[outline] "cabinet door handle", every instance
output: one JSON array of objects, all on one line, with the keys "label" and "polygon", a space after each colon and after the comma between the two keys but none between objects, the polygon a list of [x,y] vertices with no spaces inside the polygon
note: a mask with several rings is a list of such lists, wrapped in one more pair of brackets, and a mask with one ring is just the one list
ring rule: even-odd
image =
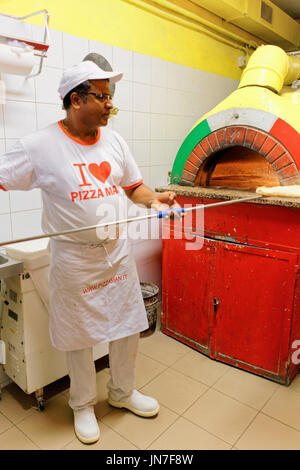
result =
[{"label": "cabinet door handle", "polygon": [[214,298],[214,302],[213,300],[214,306],[214,313],[216,314],[218,309],[219,303],[220,305],[220,300],[215,297]]}]

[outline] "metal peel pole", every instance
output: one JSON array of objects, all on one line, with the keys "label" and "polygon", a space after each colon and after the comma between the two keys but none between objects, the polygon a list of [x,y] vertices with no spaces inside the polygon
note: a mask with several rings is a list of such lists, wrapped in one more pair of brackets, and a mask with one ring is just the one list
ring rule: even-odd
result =
[{"label": "metal peel pole", "polygon": [[182,208],[176,209],[170,209],[165,211],[161,211],[156,213],[137,217],[129,219],[125,219],[86,227],[72,229],[70,230],[40,235],[26,238],[22,238],[3,242],[0,243],[0,247],[23,242],[31,241],[39,239],[49,238],[71,234],[95,229],[108,227],[113,225],[128,224],[126,223],[136,222],[153,218],[163,218],[168,217],[172,214],[182,215],[194,210],[207,209],[222,206],[258,199],[264,197],[261,195],[257,195],[255,196],[251,196],[239,199],[236,199],[222,202],[196,206],[186,209]]}]

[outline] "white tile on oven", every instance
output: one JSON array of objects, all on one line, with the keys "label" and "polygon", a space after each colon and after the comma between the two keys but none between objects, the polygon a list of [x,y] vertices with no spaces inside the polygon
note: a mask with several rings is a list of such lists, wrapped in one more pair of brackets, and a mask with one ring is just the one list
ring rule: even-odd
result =
[{"label": "white tile on oven", "polygon": [[36,104],[37,126],[39,130],[47,126],[64,118],[66,114],[64,110],[62,110],[61,105],[38,103]]},{"label": "white tile on oven", "polygon": [[65,69],[82,61],[89,51],[88,43],[88,39],[83,38],[73,35],[63,33],[63,65]]},{"label": "white tile on oven", "polygon": [[96,41],[92,40],[89,40],[89,53],[95,53],[99,54],[105,58],[109,63],[112,68],[113,50],[113,46],[111,45]]},{"label": "white tile on oven", "polygon": [[62,70],[53,68],[44,65],[41,74],[36,77],[35,76],[36,94],[36,101],[40,103],[47,103],[60,104],[61,100],[58,92],[58,88],[62,74]]},{"label": "white tile on oven", "polygon": [[0,242],[3,242],[8,241],[12,239],[11,220],[11,218],[9,214],[2,214],[4,215],[0,215]]},{"label": "white tile on oven", "polygon": [[151,82],[153,86],[166,87],[167,87],[167,82],[168,64],[167,66],[168,62],[158,58],[152,57],[151,60]]},{"label": "white tile on oven", "polygon": [[135,140],[137,141],[133,141],[132,150],[133,148],[133,155],[135,160],[139,167],[140,166],[146,166],[150,164],[150,142],[147,140]]},{"label": "white tile on oven", "polygon": [[128,80],[132,80],[133,74],[133,53],[132,51],[120,48],[114,46],[113,49],[113,64],[112,66],[113,70],[124,73],[123,74],[123,79]]},{"label": "white tile on oven", "polygon": [[[47,53],[47,57],[44,59],[43,66],[52,67],[56,68],[63,69],[63,33],[60,31],[54,30],[50,28],[49,30],[50,36],[49,47]],[[34,40],[44,43],[44,37],[45,27],[40,26],[36,25],[32,25],[32,32]]]},{"label": "white tile on oven", "polygon": [[21,76],[10,74],[1,73],[1,78],[5,85],[5,97],[6,101],[12,100],[19,101],[26,101],[35,102],[35,82],[34,78],[26,78],[25,76]]},{"label": "white tile on oven", "polygon": [[151,105],[150,109],[151,113],[154,113],[163,114],[167,112],[167,88],[157,87],[152,86],[151,89]]},{"label": "white tile on oven", "polygon": [[132,89],[132,81],[122,80],[120,82],[116,83],[115,93],[113,99],[113,104],[117,107],[122,110],[132,111],[133,104]]},{"label": "white tile on oven", "polygon": [[142,112],[150,112],[151,100],[151,87],[148,85],[137,83],[133,83],[133,111]]},{"label": "white tile on oven", "polygon": [[42,207],[41,193],[40,189],[34,189],[29,191],[10,191],[11,212],[17,212],[36,209],[41,209]]},{"label": "white tile on oven", "polygon": [[130,111],[125,111],[121,110],[115,118],[113,123],[113,127],[115,131],[116,131],[126,140],[132,140],[132,127],[133,129],[132,120],[132,112]]},{"label": "white tile on oven", "polygon": [[28,102],[12,101],[7,101],[4,107],[4,115],[5,137],[9,139],[15,139],[20,138],[28,134],[33,132],[37,130],[36,118],[36,114],[35,103]]},{"label": "white tile on oven", "polygon": [[146,140],[150,138],[150,114],[146,113],[133,112],[133,139],[136,140]]},{"label": "white tile on oven", "polygon": [[42,214],[41,208],[37,210],[32,210],[20,212],[16,212],[11,214],[12,228],[12,232],[13,238],[20,238],[34,236],[42,234],[41,223],[41,212]]},{"label": "white tile on oven", "polygon": [[167,138],[167,134],[166,132],[167,128],[166,123],[167,116],[160,114],[151,114],[151,120],[150,118],[151,126],[151,139],[156,140],[163,140]]},{"label": "white tile on oven", "polygon": [[151,141],[150,144],[150,165],[159,165],[166,164],[166,141],[162,140],[161,141],[157,140],[158,141]]},{"label": "white tile on oven", "polygon": [[133,81],[136,82],[147,84],[151,84],[151,57],[147,55],[142,54],[135,52],[133,52]]}]

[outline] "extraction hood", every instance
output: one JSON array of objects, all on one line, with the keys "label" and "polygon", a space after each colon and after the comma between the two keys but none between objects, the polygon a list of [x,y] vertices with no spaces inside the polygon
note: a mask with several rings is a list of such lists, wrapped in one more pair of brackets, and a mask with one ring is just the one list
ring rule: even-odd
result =
[{"label": "extraction hood", "polygon": [[221,18],[224,20],[224,26],[227,24],[232,24],[266,42],[279,46],[288,52],[299,48],[300,44],[300,24],[276,5],[269,0],[195,0],[191,1],[179,0],[171,0],[170,4],[180,5],[188,10],[191,4],[201,7]]}]

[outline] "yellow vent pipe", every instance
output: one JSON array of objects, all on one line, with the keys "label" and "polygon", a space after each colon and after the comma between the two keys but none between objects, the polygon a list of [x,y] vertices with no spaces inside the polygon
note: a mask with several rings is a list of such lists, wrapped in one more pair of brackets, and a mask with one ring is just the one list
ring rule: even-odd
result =
[{"label": "yellow vent pipe", "polygon": [[241,78],[239,88],[250,86],[258,86],[265,87],[277,93],[282,89],[283,85],[291,85],[296,80],[300,79],[300,59],[294,56],[287,55],[285,51],[278,46],[270,45],[265,45],[259,47],[251,56]]}]

